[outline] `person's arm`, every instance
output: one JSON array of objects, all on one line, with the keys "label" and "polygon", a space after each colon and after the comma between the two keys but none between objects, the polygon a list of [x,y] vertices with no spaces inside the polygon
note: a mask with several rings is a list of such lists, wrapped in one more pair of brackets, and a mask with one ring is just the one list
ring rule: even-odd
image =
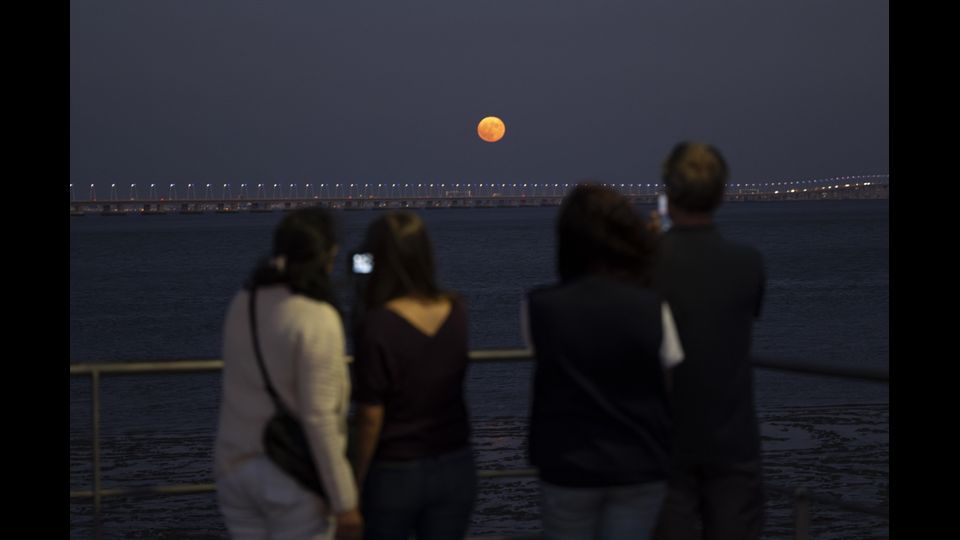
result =
[{"label": "person's arm", "polygon": [[682,362],[684,358],[684,352],[676,328],[671,309],[666,302],[661,302],[662,336],[660,353],[666,384],[668,391],[672,390],[672,369]]},{"label": "person's arm", "polygon": [[379,439],[381,429],[383,424],[384,408],[383,404],[370,404],[358,403],[355,411],[353,440],[351,460],[359,488],[362,490],[369,467],[375,453]]},{"label": "person's arm", "polygon": [[388,353],[384,346],[377,338],[378,319],[368,319],[359,330],[356,342],[354,366],[354,392],[353,399],[356,406],[354,411],[352,439],[350,449],[350,456],[359,489],[362,490],[369,467],[376,453],[385,416],[384,399],[390,388],[392,379],[388,362]]},{"label": "person's arm", "polygon": [[296,384],[301,418],[326,495],[326,502],[329,510],[347,523],[360,516],[357,512],[358,496],[355,482],[345,451],[346,440],[344,404],[346,400],[343,394],[347,386],[348,371],[343,349],[343,332],[339,317],[331,306],[324,304],[319,306],[313,305],[302,314],[304,325],[300,330],[296,362]]}]

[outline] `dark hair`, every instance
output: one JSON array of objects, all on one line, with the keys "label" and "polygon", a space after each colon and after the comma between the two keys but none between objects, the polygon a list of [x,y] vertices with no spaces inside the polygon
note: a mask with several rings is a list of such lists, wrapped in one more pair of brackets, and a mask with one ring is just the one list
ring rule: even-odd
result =
[{"label": "dark hair", "polygon": [[663,165],[662,178],[666,188],[666,193],[672,205],[686,211],[703,213],[712,211],[719,206],[722,201],[724,187],[728,178],[728,169],[723,157],[715,147],[704,143],[682,142],[674,147]]},{"label": "dark hair", "polygon": [[648,270],[654,254],[656,238],[647,228],[643,219],[626,198],[611,188],[593,184],[578,184],[564,199],[557,224],[558,246],[558,271],[562,281],[569,281],[591,273],[604,272],[617,274],[646,285],[648,278]]},{"label": "dark hair", "polygon": [[373,255],[373,269],[365,290],[364,302],[368,310],[377,308],[396,298],[409,295],[431,298],[438,298],[442,294],[436,284],[432,246],[423,221],[414,213],[402,211],[394,211],[386,214],[377,219],[368,227],[363,250],[368,251]]},{"label": "dark hair", "polygon": [[[292,292],[337,305],[330,280],[329,269],[335,253],[336,242],[335,227],[332,217],[326,210],[318,207],[296,209],[283,218],[274,231],[272,258],[265,258],[258,264],[246,284],[246,288],[257,287],[284,283]],[[278,258],[284,262],[279,263]]]}]

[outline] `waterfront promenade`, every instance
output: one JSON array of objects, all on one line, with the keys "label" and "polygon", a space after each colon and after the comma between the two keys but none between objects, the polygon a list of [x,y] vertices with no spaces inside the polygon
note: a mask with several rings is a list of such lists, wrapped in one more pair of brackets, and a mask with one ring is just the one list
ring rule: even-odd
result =
[{"label": "waterfront promenade", "polygon": [[[816,478],[808,471],[787,479],[780,469],[803,468],[804,452],[792,443],[785,446],[775,438],[766,441],[766,487],[770,495],[768,506],[772,519],[764,538],[788,535],[798,540],[815,537],[826,526],[857,530],[856,518],[871,524],[863,531],[848,537],[858,538],[884,528],[890,514],[886,497],[878,505],[865,488],[878,466],[870,461],[878,458],[881,469],[886,469],[885,451],[862,462],[858,458],[844,465],[867,475],[840,489],[818,489],[812,485]],[[104,536],[101,529],[107,520],[115,526],[120,516],[104,515],[104,499],[130,501],[143,498],[160,508],[171,501],[168,497],[212,493],[216,489],[210,478],[192,476],[189,480],[168,468],[168,478],[151,485],[132,477],[133,485],[104,485],[103,474],[116,468],[117,450],[110,449],[110,463],[104,464],[101,417],[104,413],[101,397],[103,380],[110,377],[216,373],[222,369],[222,359],[148,362],[71,364],[70,372],[73,377],[90,377],[91,427],[88,451],[90,484],[70,492],[72,501],[91,501],[84,514],[82,529],[96,537]],[[497,429],[499,446],[495,449],[487,447],[479,434],[478,448],[497,451],[498,459],[483,458],[478,475],[485,483],[505,481],[513,482],[482,498],[475,512],[474,529],[485,531],[496,525],[496,533],[473,534],[467,540],[532,540],[539,537],[537,508],[533,480],[537,472],[528,466],[510,467],[519,460],[503,447],[504,440],[520,440],[523,434],[513,433],[505,439],[502,426]],[[816,376],[886,385],[890,383],[887,369],[851,368],[794,362],[773,358],[753,358],[753,368],[806,376]],[[473,364],[531,362],[531,351],[523,349],[471,350],[470,357]],[[198,444],[208,451],[200,461],[209,462],[210,439],[201,436]],[[822,424],[829,415],[825,409],[813,409],[812,415]],[[785,422],[776,415],[769,425],[782,431]],[[172,437],[179,446],[190,446],[191,442]],[[820,453],[824,448],[815,451],[817,461],[830,460]],[[175,468],[196,468],[186,460]],[[478,425],[480,432],[491,429],[489,422]],[[843,496],[847,488],[857,494],[852,498]],[[215,509],[211,504],[210,519],[218,519]],[[861,431],[876,427],[859,425]],[[504,500],[518,506],[509,509]],[[512,453],[521,454],[518,447]],[[155,441],[151,450],[157,450]]]}]

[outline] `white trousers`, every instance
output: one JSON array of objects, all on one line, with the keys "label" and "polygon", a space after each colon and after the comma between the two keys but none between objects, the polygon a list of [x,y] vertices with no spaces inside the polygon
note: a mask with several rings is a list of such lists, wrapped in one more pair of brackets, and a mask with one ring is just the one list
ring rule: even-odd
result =
[{"label": "white trousers", "polygon": [[258,456],[244,462],[217,481],[218,504],[231,538],[237,540],[333,540],[336,525],[333,516],[325,515],[323,503],[319,497],[302,487],[293,479],[277,467],[265,456]]}]

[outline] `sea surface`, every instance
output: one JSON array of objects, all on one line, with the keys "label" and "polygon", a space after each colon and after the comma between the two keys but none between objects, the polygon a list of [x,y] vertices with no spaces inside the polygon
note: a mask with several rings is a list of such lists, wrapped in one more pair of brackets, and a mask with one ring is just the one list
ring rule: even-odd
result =
[{"label": "sea surface", "polygon": [[[70,218],[70,363],[219,358],[222,320],[227,304],[258,259],[268,253],[273,229],[284,213],[104,217],[96,215]],[[726,203],[717,215],[718,229],[729,238],[756,246],[764,255],[768,279],[763,313],[754,330],[755,355],[809,364],[887,369],[889,362],[889,208],[887,200]],[[761,418],[767,482],[782,486],[806,486],[809,490],[870,506],[888,504],[888,385],[759,369],[755,373],[755,394]],[[469,306],[471,349],[520,347],[519,304],[526,290],[555,281],[555,207],[420,210],[432,234],[441,285],[462,293]],[[109,376],[102,383],[102,475],[105,488],[212,481],[212,447],[220,389],[219,373]],[[527,467],[523,449],[529,398],[531,363],[472,364],[468,376],[468,399],[479,466],[486,469]],[[104,538],[225,538],[226,534],[212,494],[104,498],[101,527]],[[483,480],[470,534],[504,534],[538,530],[536,482],[532,479]],[[71,379],[71,490],[91,488],[91,402],[89,378]],[[888,520],[814,503],[812,536],[821,539],[888,538]],[[342,254],[356,247],[377,211],[337,211]],[[765,538],[792,538],[790,500],[771,493]],[[71,538],[93,537],[92,503],[71,501]],[[345,258],[340,256],[334,277],[346,312],[353,302]]]}]

